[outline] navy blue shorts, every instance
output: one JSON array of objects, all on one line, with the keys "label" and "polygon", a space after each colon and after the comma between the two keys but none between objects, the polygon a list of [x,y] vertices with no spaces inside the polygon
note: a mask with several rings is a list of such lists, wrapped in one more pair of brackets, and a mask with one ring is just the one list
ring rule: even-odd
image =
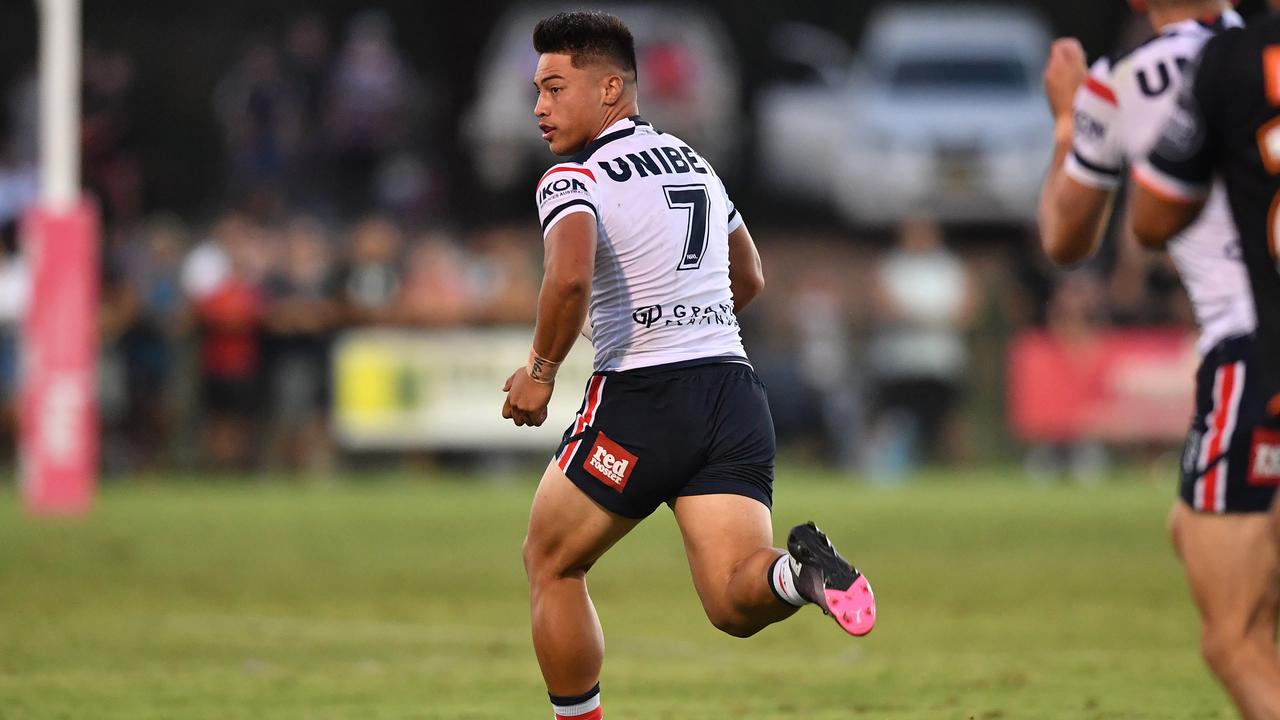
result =
[{"label": "navy blue shorts", "polygon": [[591,500],[613,513],[637,520],[648,516],[660,505],[682,496],[714,494],[741,494],[771,507],[775,449],[775,434],[764,386],[749,364],[712,359],[617,372],[598,372],[591,376],[576,421],[566,430],[554,461]]},{"label": "navy blue shorts", "polygon": [[1251,513],[1269,511],[1280,481],[1280,421],[1268,417],[1258,347],[1252,335],[1228,338],[1215,346],[1204,358],[1197,374],[1196,410],[1183,455],[1180,497],[1193,510],[1208,513]]}]

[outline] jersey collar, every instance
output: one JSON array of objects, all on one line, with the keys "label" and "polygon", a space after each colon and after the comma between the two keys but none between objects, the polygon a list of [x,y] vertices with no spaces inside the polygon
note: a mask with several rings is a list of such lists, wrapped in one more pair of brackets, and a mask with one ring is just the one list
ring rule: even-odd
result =
[{"label": "jersey collar", "polygon": [[652,127],[650,123],[637,114],[617,121],[605,129],[597,138],[598,139],[605,137],[614,132],[629,129],[633,130],[638,127]]},{"label": "jersey collar", "polygon": [[572,162],[582,163],[589,159],[595,152],[608,143],[634,134],[638,128],[652,128],[651,124],[638,115],[632,116],[619,120],[608,127],[579,153],[571,158]]},{"label": "jersey collar", "polygon": [[1234,10],[1229,9],[1220,14],[1208,16],[1203,18],[1177,22],[1165,27],[1161,32],[1162,35],[1173,34],[1189,31],[1194,32],[1206,30],[1218,32],[1234,28],[1243,28],[1245,24],[1243,18]]}]

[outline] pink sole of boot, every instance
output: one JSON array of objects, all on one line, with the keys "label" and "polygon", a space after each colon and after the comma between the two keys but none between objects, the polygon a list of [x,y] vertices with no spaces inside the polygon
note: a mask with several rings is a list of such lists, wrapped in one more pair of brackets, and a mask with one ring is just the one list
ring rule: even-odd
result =
[{"label": "pink sole of boot", "polygon": [[826,589],[824,592],[828,610],[842,628],[853,636],[864,636],[873,630],[876,620],[876,610],[874,594],[865,576],[861,576],[846,590]]}]

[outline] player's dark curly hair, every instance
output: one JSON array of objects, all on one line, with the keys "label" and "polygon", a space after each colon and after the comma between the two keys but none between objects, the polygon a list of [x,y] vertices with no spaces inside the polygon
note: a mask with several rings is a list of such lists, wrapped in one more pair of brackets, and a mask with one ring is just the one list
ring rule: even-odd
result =
[{"label": "player's dark curly hair", "polygon": [[636,73],[636,58],[633,35],[620,19],[607,13],[596,11],[575,11],[557,13],[538,22],[533,33],[534,48],[539,53],[554,53],[571,55],[574,67],[580,67],[589,62],[605,59],[634,77]]}]

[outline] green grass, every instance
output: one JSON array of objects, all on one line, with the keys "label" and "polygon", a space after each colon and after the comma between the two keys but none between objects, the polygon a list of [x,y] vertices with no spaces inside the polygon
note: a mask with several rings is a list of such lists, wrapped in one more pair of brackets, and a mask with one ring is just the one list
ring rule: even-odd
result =
[{"label": "green grass", "polygon": [[[525,588],[519,555],[532,481],[384,481],[317,486],[182,483],[107,487],[90,521],[44,522],[23,518],[10,491],[0,496],[0,718],[172,718],[384,718],[515,719],[551,717],[528,637]],[[749,718],[999,719],[1230,718],[1229,706],[1198,660],[1195,617],[1163,528],[1171,487],[1133,480],[1095,487],[1040,487],[977,473],[944,476],[898,489],[870,488],[829,477],[783,474],[778,483],[775,521],[780,535],[795,522],[816,518],[874,581],[881,611],[879,628],[867,639],[850,639],[813,608],[746,641],[720,635],[707,623],[693,593],[676,528],[665,508],[622,542],[592,573],[590,585],[609,639],[603,696],[610,720]]]}]

